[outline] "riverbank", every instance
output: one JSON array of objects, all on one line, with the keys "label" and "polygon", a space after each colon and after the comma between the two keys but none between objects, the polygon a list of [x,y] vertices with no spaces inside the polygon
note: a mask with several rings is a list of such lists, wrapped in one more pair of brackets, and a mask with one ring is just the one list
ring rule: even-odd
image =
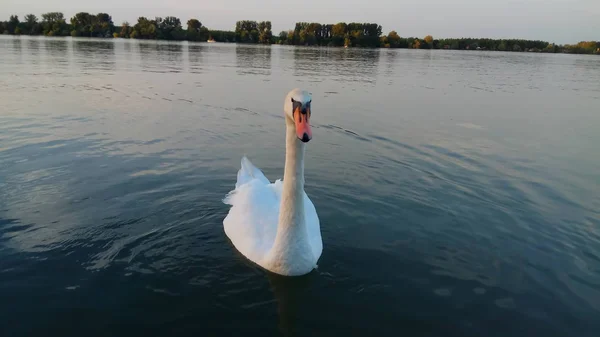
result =
[{"label": "riverbank", "polygon": [[109,38],[122,38],[181,41],[267,44],[344,47],[466,50],[477,50],[585,54],[600,54],[600,41],[581,41],[575,44],[561,45],[539,40],[514,39],[466,38],[445,38],[437,39],[430,35],[423,37],[402,37],[395,31],[391,31],[386,35],[382,35],[383,27],[375,23],[345,23],[327,24],[298,22],[293,29],[273,35],[270,21],[258,21],[245,20],[236,22],[234,31],[213,30],[206,27],[197,19],[189,19],[185,30],[179,18],[170,16],[151,19],[139,17],[137,23],[132,26],[127,22],[123,22],[121,26],[115,26],[110,15],[106,13],[93,14],[81,12],[72,17],[68,24],[62,12],[43,13],[41,22],[34,14],[27,14],[22,22],[15,14],[8,21],[0,22],[0,34],[17,35],[67,36],[80,37]]}]

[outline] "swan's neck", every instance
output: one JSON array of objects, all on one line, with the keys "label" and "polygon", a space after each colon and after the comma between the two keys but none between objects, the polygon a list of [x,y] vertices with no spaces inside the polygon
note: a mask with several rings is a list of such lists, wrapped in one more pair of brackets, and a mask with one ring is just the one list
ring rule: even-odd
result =
[{"label": "swan's neck", "polygon": [[286,154],[280,210],[278,231],[304,229],[305,224],[304,217],[304,160],[305,144],[297,139],[295,127],[294,123],[286,118]]},{"label": "swan's neck", "polygon": [[310,251],[305,220],[304,199],[304,160],[305,144],[297,139],[295,127],[293,122],[286,117],[286,157],[279,217],[276,237],[271,252],[272,263],[278,264],[282,267],[293,265],[306,258],[305,253]]}]

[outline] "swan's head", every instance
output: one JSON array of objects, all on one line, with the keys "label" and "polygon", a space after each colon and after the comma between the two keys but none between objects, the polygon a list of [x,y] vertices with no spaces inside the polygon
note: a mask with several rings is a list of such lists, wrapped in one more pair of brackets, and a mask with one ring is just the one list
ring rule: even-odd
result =
[{"label": "swan's head", "polygon": [[287,119],[293,122],[298,139],[305,143],[311,140],[312,136],[312,132],[310,124],[312,95],[307,91],[299,89],[292,89],[287,95],[284,104],[284,111]]}]

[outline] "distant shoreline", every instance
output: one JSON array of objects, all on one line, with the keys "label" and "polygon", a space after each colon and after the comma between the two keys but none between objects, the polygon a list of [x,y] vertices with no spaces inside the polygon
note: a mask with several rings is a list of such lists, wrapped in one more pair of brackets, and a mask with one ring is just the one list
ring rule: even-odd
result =
[{"label": "distant shoreline", "polygon": [[[1,36],[22,37],[20,36],[43,38],[66,39],[80,38],[101,41],[127,40],[144,41],[167,42],[176,43],[189,42],[197,44],[210,44],[211,41],[202,41],[178,40],[144,39],[138,39],[122,38],[118,37],[114,38],[87,37],[57,36],[31,35],[16,35],[2,34]],[[267,47],[276,46],[302,47],[317,48],[324,48],[347,49],[343,46],[315,45],[293,45],[273,43],[274,44],[260,44],[254,43],[234,42],[212,41],[213,42],[219,44],[250,46],[254,45]],[[499,51],[501,50],[474,49],[468,49],[434,48],[430,49],[420,48],[418,50],[459,51],[487,51],[512,53],[516,51],[509,50]],[[520,53],[563,54],[586,55],[600,55],[600,53],[586,53],[564,52],[553,52],[529,50],[521,50]],[[368,49],[372,50],[387,49],[417,50],[416,48],[402,48],[374,47],[359,47],[351,47],[351,49]]]},{"label": "distant shoreline", "polygon": [[600,41],[582,41],[576,44],[560,45],[539,40],[514,39],[466,38],[450,38],[436,39],[429,34],[423,38],[413,37],[402,37],[395,31],[391,31],[386,35],[382,35],[382,26],[375,23],[346,23],[326,24],[302,22],[296,23],[293,30],[283,31],[276,35],[272,34],[270,21],[259,22],[246,20],[236,22],[235,31],[212,30],[206,27],[197,19],[189,19],[185,30],[180,19],[172,16],[151,18],[139,17],[135,25],[131,26],[126,21],[120,26],[115,26],[110,15],[106,13],[93,14],[81,12],[73,16],[68,23],[61,12],[43,13],[41,22],[34,14],[27,14],[22,22],[15,14],[6,21],[0,22],[0,34],[12,35],[90,37],[94,38],[116,38],[177,41],[237,43],[242,44],[251,44],[341,47],[348,48],[385,48],[418,49],[474,50],[549,53],[586,54],[600,54]]}]

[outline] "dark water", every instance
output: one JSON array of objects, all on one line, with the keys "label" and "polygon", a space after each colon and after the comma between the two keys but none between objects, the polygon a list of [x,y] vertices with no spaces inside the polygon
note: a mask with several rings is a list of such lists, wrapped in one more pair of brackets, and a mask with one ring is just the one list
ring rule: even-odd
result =
[{"label": "dark water", "polygon": [[[593,336],[600,330],[600,57],[587,56],[435,51],[321,49],[127,41],[1,37],[0,52],[0,333],[7,336]],[[272,180],[282,177],[284,160],[283,97],[296,85],[313,91],[313,140],[307,145],[306,188],[320,216],[324,248],[318,271],[297,279],[278,278],[255,267],[236,252],[223,232],[222,221],[229,209],[220,200],[234,186],[241,156],[245,154]]]}]

